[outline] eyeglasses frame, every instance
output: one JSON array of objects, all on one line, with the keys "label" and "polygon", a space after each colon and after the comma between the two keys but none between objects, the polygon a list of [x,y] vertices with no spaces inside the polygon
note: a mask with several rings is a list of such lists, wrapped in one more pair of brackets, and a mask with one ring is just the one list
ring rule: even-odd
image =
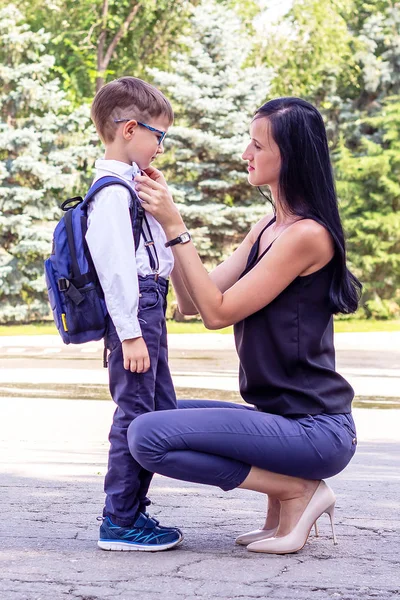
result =
[{"label": "eyeglasses frame", "polygon": [[[168,132],[162,131],[142,122],[136,121],[138,125],[139,125],[147,129],[152,132],[158,133],[161,137],[158,140],[158,145],[160,146],[163,142]],[[114,119],[114,123],[118,124],[116,123],[128,122],[135,119],[121,118],[123,119]]]}]

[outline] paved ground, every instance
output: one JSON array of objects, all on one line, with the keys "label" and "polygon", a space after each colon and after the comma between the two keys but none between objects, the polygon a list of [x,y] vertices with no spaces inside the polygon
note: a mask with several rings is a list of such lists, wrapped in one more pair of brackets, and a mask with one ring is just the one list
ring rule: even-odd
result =
[{"label": "paved ground", "polygon": [[[67,399],[32,397],[32,377],[39,360],[46,361],[44,371],[62,373],[68,357],[55,366],[47,350],[42,359],[30,357],[34,351],[20,340],[14,346],[27,352],[26,397],[19,397],[18,378],[23,372],[18,355],[7,352],[12,346],[3,344],[2,368],[16,371],[5,380],[11,387],[3,387],[0,402],[0,481],[2,500],[2,517],[0,527],[0,600],[136,600],[215,599],[249,599],[257,598],[313,600],[392,600],[400,598],[399,556],[400,428],[400,409],[355,409],[359,446],[355,458],[344,472],[329,481],[338,496],[336,516],[339,545],[333,547],[327,515],[320,519],[320,538],[312,538],[301,553],[285,556],[254,555],[233,544],[236,535],[261,525],[264,513],[264,498],[259,494],[238,490],[226,494],[210,487],[188,484],[156,476],[152,486],[152,513],[163,521],[180,525],[186,535],[181,548],[163,553],[107,553],[96,549],[97,527],[96,517],[101,511],[103,497],[102,488],[107,456],[107,434],[113,407],[108,401]],[[347,350],[355,360],[351,368],[365,368],[365,363],[356,361],[358,343],[362,357],[369,352],[375,368],[398,371],[400,362],[378,364],[381,352],[396,356],[399,346],[389,347],[390,341],[376,338],[367,348],[365,339],[358,342],[353,338]],[[209,372],[225,373],[211,358]],[[174,348],[172,352],[197,352],[202,348]],[[86,372],[86,359],[70,358],[77,364],[84,362]],[[13,397],[6,396],[7,390],[13,391]],[[40,385],[47,383],[43,374]]]}]

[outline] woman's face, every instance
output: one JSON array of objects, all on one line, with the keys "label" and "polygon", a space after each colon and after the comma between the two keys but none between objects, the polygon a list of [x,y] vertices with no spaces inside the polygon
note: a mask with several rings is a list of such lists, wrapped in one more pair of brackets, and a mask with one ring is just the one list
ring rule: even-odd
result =
[{"label": "woman's face", "polygon": [[256,186],[268,185],[273,187],[278,184],[281,165],[280,151],[271,134],[271,126],[269,120],[264,117],[258,117],[253,120],[250,126],[250,130],[251,140],[242,156],[243,160],[248,161],[248,180],[251,185]]}]

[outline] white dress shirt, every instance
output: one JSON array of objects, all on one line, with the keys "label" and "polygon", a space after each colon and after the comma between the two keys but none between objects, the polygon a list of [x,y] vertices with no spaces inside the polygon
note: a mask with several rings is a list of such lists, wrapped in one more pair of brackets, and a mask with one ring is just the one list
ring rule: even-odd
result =
[{"label": "white dress shirt", "polygon": [[[142,334],[138,318],[138,308],[139,292],[138,275],[145,276],[152,273],[148,255],[142,236],[137,251],[135,249],[130,212],[132,200],[128,190],[121,186],[116,185],[107,187],[95,195],[88,208],[88,229],[86,236],[89,249],[104,295],[108,311],[121,341],[141,336]],[[166,238],[163,230],[157,221],[150,214],[146,213],[157,252],[159,263],[159,275],[167,279],[173,269],[174,261],[172,251],[164,246]],[[129,165],[119,161],[102,159],[95,162],[96,172],[94,181],[104,176],[117,176],[130,184],[134,190],[133,177],[141,172],[136,164]]]}]

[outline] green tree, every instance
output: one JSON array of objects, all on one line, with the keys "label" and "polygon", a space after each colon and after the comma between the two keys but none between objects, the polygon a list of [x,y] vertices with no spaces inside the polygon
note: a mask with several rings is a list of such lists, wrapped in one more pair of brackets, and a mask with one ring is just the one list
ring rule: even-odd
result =
[{"label": "green tree", "polygon": [[[124,75],[145,76],[148,67],[168,68],[171,50],[177,51],[180,35],[188,32],[189,22],[193,9],[202,0],[125,0],[44,0],[19,0],[19,4],[34,32],[43,28],[52,34],[48,47],[48,52],[56,57],[55,67],[62,79],[64,89],[68,90],[78,103],[83,99],[90,99],[103,83]],[[222,6],[240,6],[244,26],[251,29],[251,19],[259,9],[256,0],[218,0]],[[0,4],[6,5],[6,0],[0,0]]]},{"label": "green tree", "polygon": [[255,110],[264,100],[269,91],[270,71],[263,67],[244,67],[252,49],[252,41],[243,31],[240,20],[234,12],[211,0],[207,0],[195,10],[191,23],[191,35],[181,41],[186,47],[186,52],[173,54],[171,58],[171,68],[169,72],[151,69],[150,74],[156,84],[162,88],[173,101],[176,114],[175,124],[168,138],[170,147],[161,164],[173,188],[176,199],[181,202],[183,215],[196,240],[197,245],[204,259],[211,263],[218,261],[237,244],[249,227],[266,209],[260,202],[260,196],[247,182],[246,166],[241,157],[249,136],[249,125]]},{"label": "green tree", "polygon": [[347,26],[347,20],[353,4],[352,0],[294,0],[292,9],[270,30],[261,32],[263,42],[260,50],[266,63],[276,67],[275,76],[272,82],[272,94],[279,96],[298,96],[309,99],[320,105],[330,96],[335,95],[347,94],[350,88],[357,83],[357,75],[358,67],[354,59],[352,46],[353,38]]},{"label": "green tree", "polygon": [[399,315],[400,262],[400,184],[399,152],[400,143],[400,2],[380,1],[373,4],[366,3],[349,24],[354,28],[358,41],[358,51],[355,56],[360,66],[361,80],[359,95],[346,110],[342,110],[339,119],[342,137],[337,154],[336,168],[339,194],[342,201],[344,223],[349,239],[349,256],[364,284],[363,304],[367,315],[385,317]]},{"label": "green tree", "polygon": [[386,318],[400,316],[400,96],[387,98],[383,107],[376,116],[363,118],[362,125],[377,134],[375,142],[370,137],[364,136],[355,150],[349,150],[343,141],[339,150],[336,166],[338,180],[337,185],[341,202],[348,242],[349,257],[357,274],[364,284],[363,303],[367,316]]},{"label": "green tree", "polygon": [[294,0],[293,8],[272,31],[265,44],[264,57],[267,63],[276,65],[276,74],[272,82],[273,93],[277,95],[299,95],[317,105],[322,112],[326,123],[334,160],[342,216],[348,237],[349,257],[352,266],[364,284],[363,302],[365,315],[386,317],[399,312],[399,165],[397,157],[399,148],[400,42],[400,2],[391,0],[328,0],[322,3],[317,0]]},{"label": "green tree", "polygon": [[42,31],[33,33],[15,6],[10,5],[0,11],[0,218],[0,318],[1,322],[22,321],[43,317],[49,311],[43,274],[43,258],[51,251],[51,236],[55,218],[61,216],[56,205],[69,192],[73,193],[80,185],[82,176],[87,170],[87,162],[98,150],[88,142],[93,134],[87,106],[73,111],[52,70],[54,58],[44,52],[50,36]]},{"label": "green tree", "polygon": [[164,66],[168,63],[169,47],[180,32],[185,29],[192,7],[199,0],[107,0],[45,0],[20,0],[19,4],[33,30],[37,31],[44,27],[52,35],[48,45],[48,52],[56,57],[55,67],[63,81],[64,88],[69,90],[79,104],[83,99],[90,99],[98,88],[106,81],[125,75],[143,76],[147,65]]}]

